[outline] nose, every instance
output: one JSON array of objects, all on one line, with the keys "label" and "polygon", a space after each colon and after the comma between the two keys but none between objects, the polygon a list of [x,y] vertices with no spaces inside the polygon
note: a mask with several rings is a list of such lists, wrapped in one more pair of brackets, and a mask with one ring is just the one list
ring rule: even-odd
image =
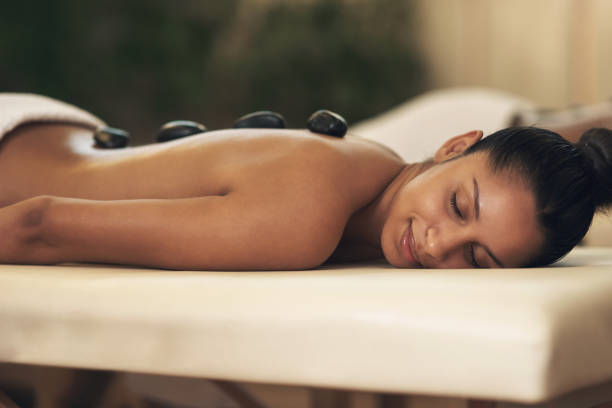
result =
[{"label": "nose", "polygon": [[427,227],[425,238],[425,246],[424,250],[425,254],[435,262],[443,262],[449,260],[453,254],[457,253],[468,238],[463,231],[454,230],[450,228],[443,228],[438,225]]}]

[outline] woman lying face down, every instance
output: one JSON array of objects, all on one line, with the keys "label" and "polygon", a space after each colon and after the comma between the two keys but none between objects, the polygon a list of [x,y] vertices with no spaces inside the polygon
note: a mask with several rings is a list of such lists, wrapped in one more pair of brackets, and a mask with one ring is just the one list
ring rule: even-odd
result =
[{"label": "woman lying face down", "polygon": [[[401,183],[392,202],[381,233],[381,243],[386,259],[392,264],[399,267],[451,268],[494,267],[515,267],[528,264],[542,244],[543,238],[538,226],[534,196],[525,182],[509,172],[494,172],[489,163],[489,155],[484,152],[448,159],[447,146],[443,146],[436,155],[434,164],[426,171],[413,178],[408,175],[397,179]],[[457,138],[448,142],[456,144]]]},{"label": "woman lying face down", "polygon": [[[595,209],[610,202],[610,131],[603,129],[587,132],[577,147],[552,132],[535,128],[509,128],[481,140],[482,132],[475,131],[449,139],[437,152],[432,162],[406,164],[386,148],[358,139],[341,140],[296,130],[245,129],[211,132],[163,144],[99,152],[91,146],[91,131],[52,124],[18,128],[3,144],[0,154],[0,181],[6,190],[0,198],[0,262],[48,264],[67,262],[96,262],[176,269],[219,270],[274,270],[311,268],[332,261],[386,258],[393,266],[438,268],[515,267],[547,264],[566,254],[586,233]],[[43,182],[36,181],[42,173],[47,176]]]},{"label": "woman lying face down", "polygon": [[480,132],[474,132],[451,139],[438,150],[430,168],[415,177],[406,177],[407,181],[397,190],[381,235],[381,241],[385,256],[391,264],[401,267],[421,266],[439,268],[474,267],[512,267],[546,265],[563,256],[583,238],[591,222],[595,210],[609,205],[611,199],[612,169],[610,160],[612,151],[612,132],[606,129],[592,129],[586,132],[576,146],[569,143],[553,132],[536,128],[510,128],[496,132],[482,141]]}]

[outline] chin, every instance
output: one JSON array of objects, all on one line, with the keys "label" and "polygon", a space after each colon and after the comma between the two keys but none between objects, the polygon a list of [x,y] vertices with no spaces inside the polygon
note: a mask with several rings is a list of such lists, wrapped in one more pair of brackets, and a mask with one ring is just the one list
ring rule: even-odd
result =
[{"label": "chin", "polygon": [[393,267],[405,269],[410,268],[410,266],[395,262],[392,262],[388,260],[388,261]]},{"label": "chin", "polygon": [[390,264],[395,267],[402,268],[406,268],[405,261],[403,260],[398,252],[394,250],[393,242],[388,242],[385,238],[384,230],[381,239],[381,249],[384,257],[386,261]]}]

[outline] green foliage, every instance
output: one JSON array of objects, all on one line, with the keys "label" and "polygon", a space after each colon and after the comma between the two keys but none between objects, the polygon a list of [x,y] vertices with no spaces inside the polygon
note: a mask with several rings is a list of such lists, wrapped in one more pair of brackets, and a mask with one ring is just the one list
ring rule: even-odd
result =
[{"label": "green foliage", "polygon": [[76,104],[97,114],[113,125],[131,130],[145,143],[161,123],[174,119],[189,119],[204,122],[210,129],[229,127],[237,117],[254,110],[269,109],[282,113],[292,127],[303,127],[309,114],[320,108],[335,110],[353,123],[392,107],[423,89],[419,60],[411,44],[410,11],[405,0],[386,0],[366,1],[314,0],[310,2],[272,2],[257,9],[244,0],[199,0],[170,2],[162,0],[109,0],[98,2],[75,0],[55,0],[51,2],[12,2],[0,15],[0,90],[5,91],[34,92],[48,95]]}]

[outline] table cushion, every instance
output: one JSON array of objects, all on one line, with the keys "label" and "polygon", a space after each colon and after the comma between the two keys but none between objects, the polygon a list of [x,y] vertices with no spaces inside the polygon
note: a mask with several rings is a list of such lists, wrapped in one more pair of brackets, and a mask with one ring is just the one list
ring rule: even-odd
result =
[{"label": "table cushion", "polygon": [[483,130],[485,135],[510,126],[519,116],[523,122],[530,123],[534,120],[535,108],[533,104],[523,98],[498,90],[486,88],[460,87],[458,88],[448,88],[427,92],[374,117],[351,126],[349,130],[349,136],[353,134],[382,143],[395,151],[407,162],[418,162],[428,157],[433,157],[436,150],[449,138],[472,130]]},{"label": "table cushion", "polygon": [[0,265],[0,361],[8,362],[118,370],[272,383],[483,398],[535,402],[612,378],[612,248],[577,248],[561,263],[549,268],[476,270],[400,270],[384,264],[344,265],[297,272],[181,272],[92,265],[29,266]]}]

